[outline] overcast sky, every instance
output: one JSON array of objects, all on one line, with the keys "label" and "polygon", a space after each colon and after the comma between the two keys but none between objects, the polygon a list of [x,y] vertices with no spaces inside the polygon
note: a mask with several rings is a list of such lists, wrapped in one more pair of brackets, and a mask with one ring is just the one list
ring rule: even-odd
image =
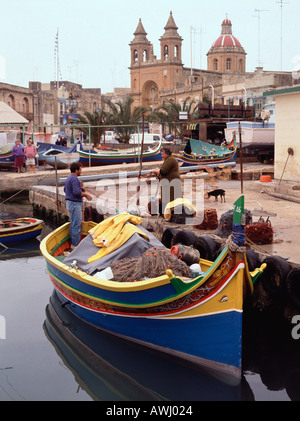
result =
[{"label": "overcast sky", "polygon": [[247,71],[253,71],[259,63],[266,70],[281,70],[291,71],[296,68],[300,68],[300,0],[257,0],[248,1],[240,0],[153,0],[149,1],[133,0],[115,0],[111,1],[91,0],[0,0],[1,9],[0,44],[0,81],[26,87],[31,80],[36,80],[46,83],[56,78],[55,43],[57,29],[59,33],[59,44],[60,79],[82,84],[84,88],[101,88],[103,93],[112,92],[114,87],[129,87],[130,44],[140,17],[148,36],[148,40],[154,45],[154,53],[160,60],[160,46],[159,39],[164,33],[164,29],[171,10],[179,32],[183,39],[183,62],[186,67],[191,67],[191,54],[193,58],[193,67],[207,69],[206,54],[221,32],[221,24],[226,15],[232,22],[234,35],[241,43],[247,53]]}]

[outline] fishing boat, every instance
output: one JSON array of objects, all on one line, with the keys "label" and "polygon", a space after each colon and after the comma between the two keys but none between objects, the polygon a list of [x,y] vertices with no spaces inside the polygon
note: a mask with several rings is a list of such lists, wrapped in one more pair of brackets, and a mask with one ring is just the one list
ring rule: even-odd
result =
[{"label": "fishing boat", "polygon": [[43,221],[35,218],[25,217],[21,218],[6,220],[0,220],[0,241],[1,245],[6,245],[31,240],[35,238],[41,234]]},{"label": "fishing boat", "polygon": [[15,157],[14,156],[12,152],[12,150],[15,145],[15,143],[6,143],[8,144],[0,145],[0,167],[2,167],[6,168],[14,166]]},{"label": "fishing boat", "polygon": [[[79,161],[85,166],[91,164],[91,166],[103,165],[107,165],[127,163],[135,163],[140,161],[141,153],[141,146],[123,149],[100,149],[94,148],[90,150],[85,150],[81,144],[77,146],[77,151],[81,157]],[[142,158],[143,162],[158,161],[162,159],[161,152],[161,142],[158,142],[156,146],[152,147],[148,147],[148,150],[143,151]]]},{"label": "fishing boat", "polygon": [[45,163],[55,168],[60,169],[64,169],[69,167],[72,163],[77,162],[78,162],[80,158],[78,153],[75,152],[71,153],[72,152],[62,153],[61,151],[54,149],[48,149],[43,155],[43,159]]},{"label": "fishing boat", "polygon": [[[54,287],[63,303],[79,318],[97,327],[121,337],[206,367],[213,371],[241,381],[242,321],[243,301],[246,291],[253,292],[253,283],[264,269],[263,265],[250,274],[245,251],[235,244],[235,235],[230,246],[225,247],[214,262],[200,259],[201,273],[186,276],[189,270],[178,275],[172,267],[177,266],[174,260],[157,276],[151,276],[152,271],[157,265],[155,260],[160,253],[166,253],[161,260],[169,262],[171,253],[154,236],[139,224],[139,232],[135,232],[122,244],[115,248],[108,238],[120,241],[120,233],[111,233],[100,241],[107,246],[95,246],[93,235],[117,218],[139,218],[126,214],[121,214],[106,219],[99,224],[88,222],[82,222],[82,241],[68,256],[64,257],[64,251],[70,247],[69,223],[63,225],[43,239],[41,243],[41,252],[45,259],[47,270]],[[150,269],[145,270],[141,279],[137,279],[124,264],[140,270],[141,264],[130,259],[145,259]],[[121,282],[117,275],[119,265],[123,268],[118,272],[126,277]],[[104,253],[99,259],[94,256]],[[242,206],[237,206],[240,213]]]},{"label": "fishing boat", "polygon": [[200,168],[208,166],[210,167],[227,166],[236,166],[236,152],[237,148],[236,144],[236,140],[237,139],[233,138],[229,145],[223,145],[219,146],[202,141],[194,139],[188,139],[186,144],[185,149],[177,154],[175,153],[173,154],[181,166],[193,166],[198,165]]},{"label": "fishing boat", "polygon": [[70,147],[67,147],[59,145],[44,143],[37,143],[38,157],[39,164],[47,164],[54,167],[56,165],[58,169],[62,169],[66,168],[73,162],[79,162],[79,155],[76,153],[77,143]]}]

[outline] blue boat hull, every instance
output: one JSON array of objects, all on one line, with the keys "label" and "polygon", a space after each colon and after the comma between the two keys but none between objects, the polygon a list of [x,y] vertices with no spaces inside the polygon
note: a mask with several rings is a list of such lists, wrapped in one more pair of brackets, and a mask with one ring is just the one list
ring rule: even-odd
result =
[{"label": "blue boat hull", "polygon": [[[102,158],[98,156],[93,156],[92,152],[91,154],[91,165],[110,165],[126,163],[138,163],[139,161],[139,156],[131,157],[116,158],[110,157],[104,157]],[[163,159],[162,158],[161,153],[158,154],[150,156],[143,156],[143,162],[159,161]],[[80,162],[84,165],[88,165],[89,163],[89,157],[80,155],[80,159],[79,162]]]},{"label": "blue boat hull", "polygon": [[242,329],[242,311],[231,311],[187,318],[147,317],[130,316],[126,317],[92,310],[69,302],[58,289],[58,294],[63,302],[68,303],[68,308],[79,318],[92,325],[143,345],[178,356],[190,361],[225,373],[234,375],[241,371],[241,354],[242,346],[240,333]]},{"label": "blue boat hull", "polygon": [[0,243],[4,244],[5,245],[12,244],[20,242],[28,241],[34,239],[41,234],[42,230],[43,229],[39,229],[34,231],[21,233],[5,237],[1,237],[0,235]]}]

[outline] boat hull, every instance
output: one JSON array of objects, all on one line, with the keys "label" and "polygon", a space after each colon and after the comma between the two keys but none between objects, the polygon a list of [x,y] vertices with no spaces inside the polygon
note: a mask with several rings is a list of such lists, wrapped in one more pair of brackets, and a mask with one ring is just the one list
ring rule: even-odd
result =
[{"label": "boat hull", "polygon": [[[3,245],[7,245],[22,242],[28,241],[34,239],[41,234],[42,230],[42,225],[43,221],[27,218],[21,218],[26,221],[27,225],[23,226],[13,226],[10,228],[4,228],[0,229],[0,241]],[[13,224],[14,221],[20,221],[20,219],[18,220],[2,221],[4,222]]]},{"label": "boat hull", "polygon": [[241,359],[242,345],[241,341],[242,321],[242,310],[235,310],[192,317],[161,318],[151,317],[139,317],[115,315],[94,311],[70,301],[67,297],[57,290],[59,296],[64,303],[69,303],[68,307],[77,317],[94,326],[126,339],[188,361],[201,366],[232,376],[238,380],[241,375]]},{"label": "boat hull", "polygon": [[179,163],[181,167],[194,166],[198,165],[200,167],[198,168],[226,166],[233,167],[236,165],[236,153],[228,158],[222,159],[213,158],[209,159],[204,159],[190,158],[186,156],[177,154],[173,154]]}]

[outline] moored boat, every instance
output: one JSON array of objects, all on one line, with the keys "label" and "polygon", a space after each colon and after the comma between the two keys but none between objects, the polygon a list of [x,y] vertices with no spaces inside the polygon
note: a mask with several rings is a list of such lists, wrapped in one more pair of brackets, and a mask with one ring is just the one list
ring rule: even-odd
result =
[{"label": "moored boat", "polygon": [[219,146],[202,141],[194,139],[189,139],[183,151],[176,154],[176,153],[173,154],[178,161],[182,166],[195,166],[204,167],[204,168],[208,166],[212,167],[216,167],[220,165],[225,166],[236,166],[236,151],[237,149],[235,137],[230,144],[226,146],[224,145]]},{"label": "moored boat", "polygon": [[[140,161],[141,155],[141,146],[123,149],[84,149],[81,144],[77,146],[77,151],[80,156],[80,161],[84,166],[89,165],[89,162],[92,166],[103,165],[107,165],[127,163],[135,163]],[[158,144],[151,148],[149,146],[147,150],[143,151],[142,158],[143,162],[158,161],[162,159],[161,154],[161,142],[158,142]]]},{"label": "moored boat", "polygon": [[15,158],[12,152],[12,150],[15,145],[15,143],[6,143],[8,144],[0,145],[0,167],[2,167],[6,168],[14,166]]},{"label": "moored boat", "polygon": [[41,234],[43,221],[35,218],[27,217],[14,219],[6,220],[0,220],[0,242],[2,245],[6,245],[26,241],[31,240],[35,238]]},{"label": "moored boat", "polygon": [[[93,242],[92,234],[111,221],[105,220],[97,225],[92,222],[83,222],[82,229],[83,239],[74,251],[64,258],[62,253],[70,247],[69,234],[69,223],[60,227],[46,237],[41,244],[41,251],[45,259],[50,278],[60,298],[76,316],[95,326],[119,336],[208,368],[214,371],[228,375],[240,381],[241,375],[242,326],[243,298],[246,290],[251,292],[253,279],[258,277],[264,268],[259,268],[253,273],[249,272],[244,251],[237,247],[226,246],[214,262],[200,259],[200,265],[203,272],[192,276],[187,270],[187,276],[180,274],[168,264],[170,252],[150,233],[138,226],[144,233],[142,237],[136,232],[122,245],[101,257],[96,260],[94,253],[99,253],[99,248]],[[130,264],[129,256],[138,259],[145,256],[145,261],[151,261],[160,252],[165,253],[166,269],[156,277],[144,275],[142,279],[118,280],[115,268],[122,264]],[[139,261],[133,261],[133,267],[140,267]],[[107,268],[111,275],[106,278]],[[119,242],[121,236],[116,235]],[[103,248],[99,247],[102,255]]]}]

